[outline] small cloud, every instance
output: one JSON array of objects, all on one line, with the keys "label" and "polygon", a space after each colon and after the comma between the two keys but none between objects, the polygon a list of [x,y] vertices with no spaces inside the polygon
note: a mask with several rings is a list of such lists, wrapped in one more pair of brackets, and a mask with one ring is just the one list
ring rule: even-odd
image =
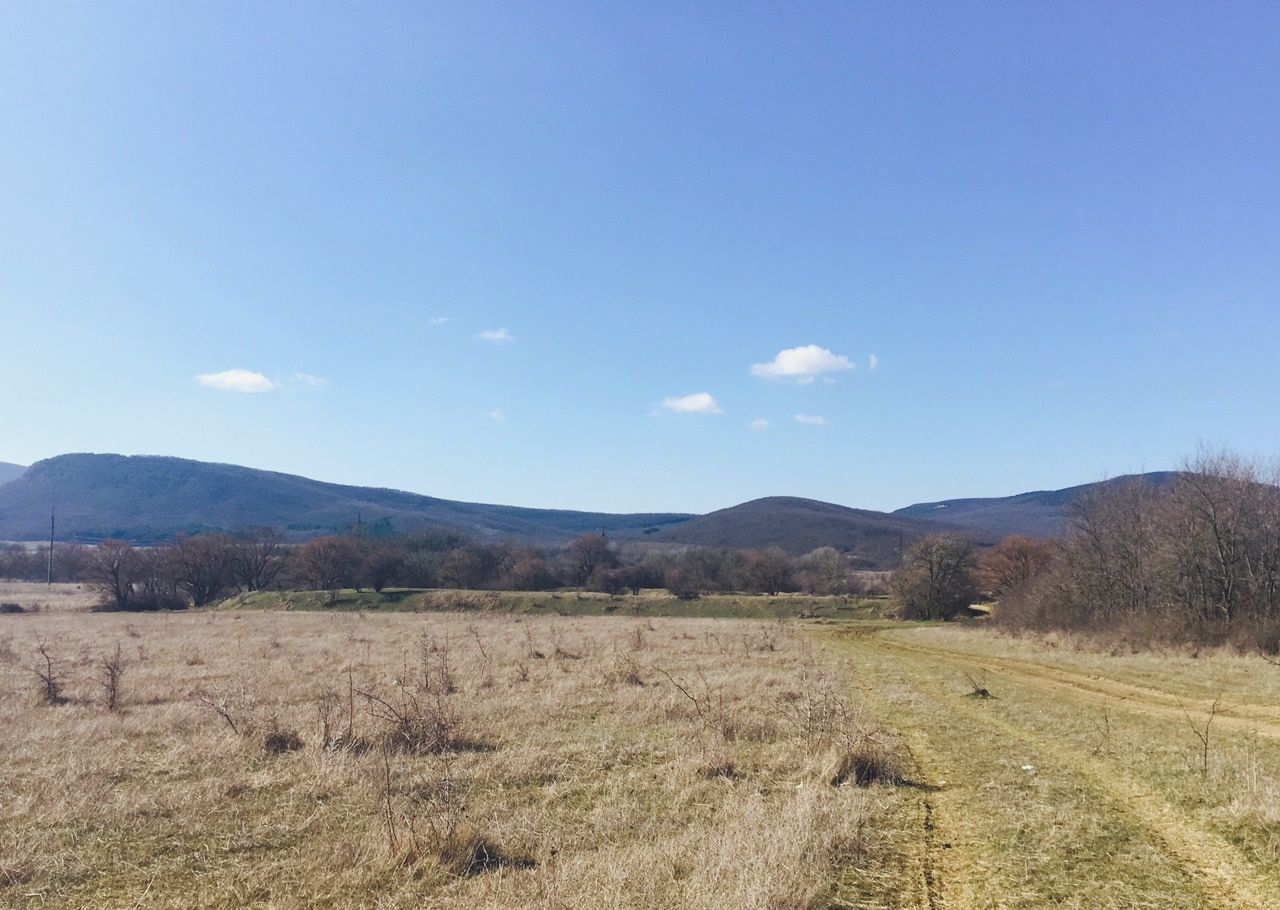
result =
[{"label": "small cloud", "polygon": [[662,406],[673,413],[688,413],[711,414],[721,413],[721,407],[709,392],[699,392],[683,396],[663,398]]},{"label": "small cloud", "polygon": [[868,358],[868,370],[873,371],[877,368],[879,361],[878,357],[875,353],[871,353]]},{"label": "small cloud", "polygon": [[277,383],[261,373],[242,369],[231,369],[222,372],[196,375],[195,379],[201,386],[222,391],[244,393],[258,393],[270,391],[279,387]]},{"label": "small cloud", "polygon": [[771,423],[768,419],[762,418],[758,418],[751,421],[747,426],[754,431],[763,431],[768,429],[771,427]]},{"label": "small cloud", "polygon": [[443,325],[449,322],[449,317],[441,317],[437,316],[435,317],[429,317],[429,322],[431,325],[438,326]]},{"label": "small cloud", "polygon": [[328,381],[325,378],[302,372],[295,372],[292,377],[293,384],[313,388],[322,388],[328,385]]},{"label": "small cloud", "polygon": [[781,350],[770,362],[752,364],[750,374],[763,378],[772,379],[794,379],[797,383],[804,384],[811,383],[818,374],[855,369],[855,365],[843,355],[838,355],[827,349],[814,344]]},{"label": "small cloud", "polygon": [[499,423],[506,421],[506,414],[500,409],[495,408],[487,412],[485,416],[490,420]]},{"label": "small cloud", "polygon": [[798,413],[793,416],[797,422],[811,426],[823,427],[827,426],[827,422],[825,418],[821,416]]},{"label": "small cloud", "polygon": [[482,331],[473,336],[478,339],[489,342],[498,343],[505,343],[514,341],[514,336],[504,327],[496,329]]},{"label": "small cloud", "polygon": [[1052,391],[1062,391],[1068,389],[1068,383],[1062,380],[1055,380],[1048,383],[1048,388]]}]

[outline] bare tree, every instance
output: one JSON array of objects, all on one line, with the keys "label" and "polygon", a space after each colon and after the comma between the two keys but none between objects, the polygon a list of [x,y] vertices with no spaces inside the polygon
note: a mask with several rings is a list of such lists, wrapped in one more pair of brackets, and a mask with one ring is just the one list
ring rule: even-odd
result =
[{"label": "bare tree", "polygon": [[171,554],[176,581],[197,608],[216,601],[226,590],[230,580],[233,552],[229,539],[222,535],[207,534],[180,538],[172,545]]},{"label": "bare tree", "polygon": [[791,588],[791,562],[780,549],[775,549],[747,551],[744,555],[744,579],[746,591],[774,595]]},{"label": "bare tree", "polygon": [[611,568],[617,564],[617,558],[611,547],[608,539],[603,533],[588,533],[580,536],[570,543],[569,556],[574,583],[584,585],[598,567]]},{"label": "bare tree", "polygon": [[251,592],[267,589],[276,581],[284,567],[288,550],[283,533],[274,528],[265,527],[246,530],[236,535],[228,542],[231,554],[230,567],[230,576],[233,583],[243,591]]},{"label": "bare tree", "polygon": [[892,576],[891,587],[899,615],[906,619],[927,620],[951,619],[966,609],[973,601],[977,593],[974,581],[975,549],[972,540],[958,535],[939,534],[922,537],[907,550],[901,566]]},{"label": "bare tree", "polygon": [[298,573],[311,590],[333,591],[350,583],[355,575],[359,557],[356,547],[344,537],[327,536],[313,539],[299,547],[296,553],[296,562]]},{"label": "bare tree", "polygon": [[102,594],[103,598],[117,609],[124,610],[128,609],[136,587],[141,580],[143,563],[138,550],[128,543],[120,540],[106,540],[95,547],[88,568],[90,584]]}]

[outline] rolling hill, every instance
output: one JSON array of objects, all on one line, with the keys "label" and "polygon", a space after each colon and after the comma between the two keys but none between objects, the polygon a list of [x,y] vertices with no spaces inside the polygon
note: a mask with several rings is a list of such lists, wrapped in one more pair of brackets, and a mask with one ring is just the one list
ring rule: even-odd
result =
[{"label": "rolling hill", "polygon": [[890,568],[897,564],[903,548],[919,536],[942,529],[958,530],[935,522],[887,513],[851,508],[809,499],[790,497],[766,497],[710,513],[662,530],[648,538],[655,541],[690,545],[744,548],[778,547],[791,554],[801,554],[820,547],[830,546],[857,557],[862,566],[869,569]]},{"label": "rolling hill", "polygon": [[57,505],[59,537],[89,541],[113,536],[146,543],[185,533],[266,525],[284,527],[297,538],[343,530],[360,520],[368,526],[403,531],[429,526],[452,529],[479,539],[509,539],[533,544],[559,545],[585,532],[603,530],[618,540],[641,539],[656,545],[755,548],[777,547],[796,555],[827,545],[854,556],[866,568],[892,568],[904,547],[923,534],[943,530],[967,533],[986,544],[1012,533],[1043,537],[1060,536],[1067,528],[1073,503],[1092,490],[1136,479],[1162,485],[1177,475],[1169,471],[1127,476],[1093,484],[993,498],[967,498],[915,504],[888,514],[795,497],[765,497],[700,516],[676,513],[609,514],[460,502],[396,490],[331,484],[289,474],[167,457],[73,454],[47,459],[26,469],[0,463],[0,540],[38,540],[47,535],[50,504]]},{"label": "rolling hill", "polygon": [[38,462],[9,483],[0,486],[0,539],[35,540],[47,534],[50,504],[57,504],[59,536],[88,540],[114,536],[145,543],[185,532],[234,529],[258,525],[282,526],[300,536],[343,530],[359,520],[400,530],[429,526],[453,529],[478,538],[511,539],[532,543],[559,543],[586,532],[604,530],[616,537],[639,536],[647,529],[682,522],[691,516],[676,514],[607,514],[459,502],[394,490],[332,484],[281,473],[167,457],[72,453]]},{"label": "rolling hill", "polygon": [[0,462],[0,484],[4,484],[15,479],[25,472],[27,467],[5,462]]},{"label": "rolling hill", "polygon": [[1055,537],[1066,533],[1073,505],[1085,495],[1108,486],[1139,480],[1158,486],[1169,483],[1177,476],[1177,472],[1152,472],[1138,475],[1125,475],[1100,482],[1075,486],[1057,490],[1030,492],[1006,497],[958,499],[916,504],[897,510],[891,514],[901,517],[956,526],[1000,538],[1010,534],[1020,534],[1033,537]]}]

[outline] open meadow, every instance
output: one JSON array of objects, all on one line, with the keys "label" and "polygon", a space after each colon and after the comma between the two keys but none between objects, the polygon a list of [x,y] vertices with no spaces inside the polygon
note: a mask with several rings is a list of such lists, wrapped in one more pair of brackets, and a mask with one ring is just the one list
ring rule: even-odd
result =
[{"label": "open meadow", "polygon": [[[0,905],[20,907],[722,907],[819,907],[858,887],[877,813],[895,796],[889,784],[860,787],[896,775],[893,739],[846,697],[851,688],[832,656],[782,623],[691,619],[533,618],[466,614],[217,612],[148,615],[43,613],[5,617],[0,634],[0,790]],[[109,709],[108,666],[120,670],[116,710]]]},{"label": "open meadow", "polygon": [[1268,908],[1280,903],[1280,666],[1227,652],[1101,650],[1066,635],[1014,638],[980,622],[963,625],[832,619],[793,621],[631,615],[543,615],[456,601],[454,612],[240,609],[154,614],[47,612],[0,617],[0,788],[0,905],[19,907],[445,907],[1050,908]]}]

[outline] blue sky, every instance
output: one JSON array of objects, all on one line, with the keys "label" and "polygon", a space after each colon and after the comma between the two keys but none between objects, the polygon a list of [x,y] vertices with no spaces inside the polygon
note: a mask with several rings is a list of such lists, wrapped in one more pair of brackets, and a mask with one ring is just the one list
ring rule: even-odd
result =
[{"label": "blue sky", "polygon": [[607,510],[709,510],[763,495],[794,494],[876,509],[951,496],[1006,494],[1173,466],[1203,441],[1266,456],[1279,452],[1280,8],[1273,4],[956,3],[670,4],[71,4],[39,2],[0,6],[0,348],[0,459],[23,463],[67,451],[174,454],[479,501]]}]

